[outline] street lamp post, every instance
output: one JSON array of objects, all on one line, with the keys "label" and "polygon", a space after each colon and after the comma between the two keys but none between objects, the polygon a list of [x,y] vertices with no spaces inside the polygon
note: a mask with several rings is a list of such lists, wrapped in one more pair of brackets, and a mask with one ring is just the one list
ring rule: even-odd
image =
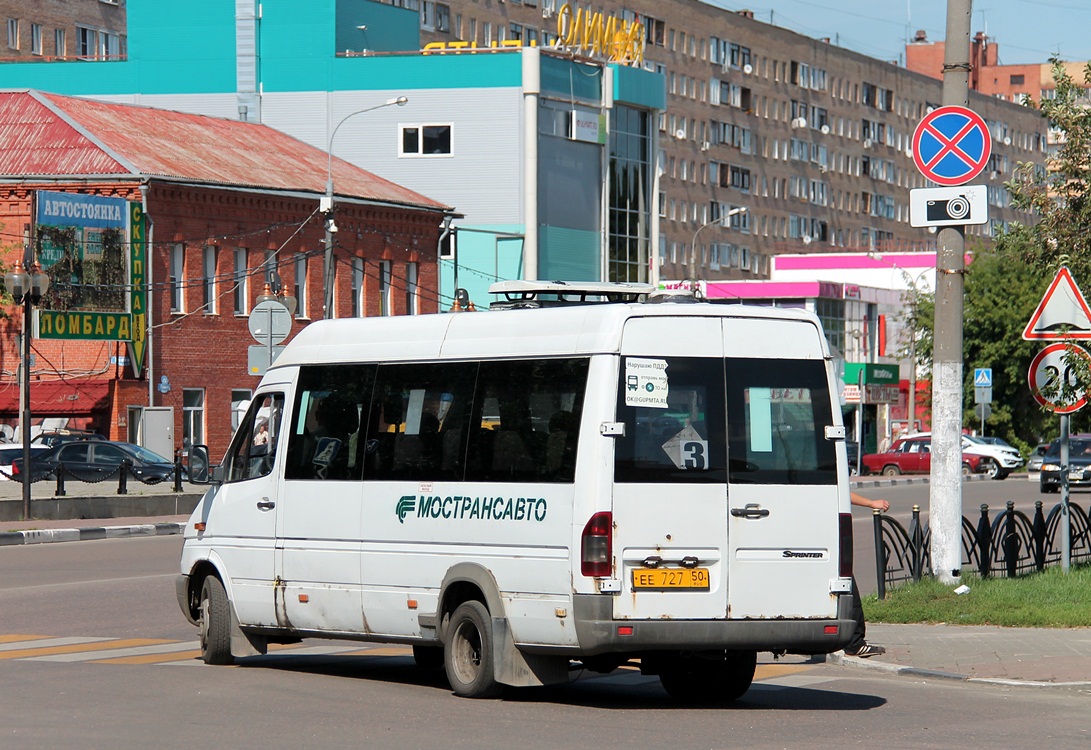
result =
[{"label": "street lamp post", "polygon": [[22,476],[23,518],[28,521],[31,517],[31,491],[30,457],[31,425],[30,373],[32,309],[39,304],[49,285],[49,279],[34,259],[29,241],[24,250],[24,260],[16,260],[13,269],[4,276],[6,288],[12,296],[14,301],[23,305],[22,349],[20,365],[20,397],[21,407],[20,420],[22,436]]},{"label": "street lamp post", "polygon": [[714,224],[719,224],[731,217],[742,213],[749,210],[747,206],[741,206],[730,209],[715,219],[705,223],[694,232],[691,243],[691,249],[689,261],[689,274],[692,289],[696,297],[697,287],[696,250],[696,244],[699,233],[705,228]]},{"label": "street lamp post", "polygon": [[407,96],[398,96],[383,103],[352,112],[342,118],[333,129],[327,141],[327,178],[324,196],[319,207],[325,216],[325,239],[324,272],[325,291],[323,316],[328,319],[333,317],[335,266],[333,252],[333,236],[337,230],[333,216],[333,198],[332,149],[335,136],[341,125],[354,116],[390,106],[404,106],[408,101]]}]

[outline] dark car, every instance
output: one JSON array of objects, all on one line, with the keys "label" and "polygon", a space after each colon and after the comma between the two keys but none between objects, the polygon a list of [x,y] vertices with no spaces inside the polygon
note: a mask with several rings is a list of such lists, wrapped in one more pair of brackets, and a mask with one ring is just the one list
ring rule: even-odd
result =
[{"label": "dark car", "polygon": [[[100,440],[82,440],[62,443],[47,451],[32,456],[30,464],[32,477],[55,476],[58,466],[63,464],[67,477],[90,481],[94,481],[116,472],[120,464],[126,460],[130,463],[132,475],[142,481],[167,480],[173,478],[174,465],[172,461],[145,448],[131,443]],[[21,458],[13,462],[13,475],[21,474],[23,467]]]},{"label": "dark car", "polygon": [[859,443],[851,441],[846,441],[845,445],[847,454],[849,473],[851,475],[855,475],[858,473]]},{"label": "dark car", "polygon": [[[1091,486],[1091,435],[1082,434],[1070,436],[1069,441],[1068,484],[1070,488]],[[1061,490],[1060,440],[1053,440],[1042,459],[1040,475],[1040,493],[1055,493]]]},{"label": "dark car", "polygon": [[91,440],[106,441],[105,437],[92,431],[63,428],[61,429],[42,432],[35,436],[31,441],[31,445],[43,445],[52,448],[64,443],[87,440]]}]

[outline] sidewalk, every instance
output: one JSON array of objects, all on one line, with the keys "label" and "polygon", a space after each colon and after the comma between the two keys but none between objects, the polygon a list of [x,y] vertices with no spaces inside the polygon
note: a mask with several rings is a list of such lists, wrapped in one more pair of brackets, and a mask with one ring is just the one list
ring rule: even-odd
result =
[{"label": "sidewalk", "polygon": [[847,656],[840,652],[827,656],[827,662],[849,667],[890,672],[919,677],[936,677],[1012,686],[1091,689],[1091,628],[1066,629],[1006,628],[983,626],[868,624],[868,642],[886,647],[886,654],[865,659]]}]

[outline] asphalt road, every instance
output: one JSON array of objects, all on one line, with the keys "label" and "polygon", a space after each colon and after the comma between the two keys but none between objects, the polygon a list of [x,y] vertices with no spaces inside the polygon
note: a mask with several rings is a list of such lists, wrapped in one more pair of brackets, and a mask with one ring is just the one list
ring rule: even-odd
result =
[{"label": "asphalt road", "polygon": [[1004,747],[1045,743],[1055,747],[1087,746],[1086,697],[1076,693],[998,687],[890,675],[790,658],[776,664],[763,653],[756,684],[744,698],[727,709],[686,709],[669,702],[657,679],[622,670],[607,676],[585,675],[565,687],[517,690],[501,701],[470,701],[453,697],[442,676],[418,671],[405,648],[340,642],[308,641],[232,667],[208,667],[196,659],[195,632],[176,608],[172,581],[181,542],[176,536],[0,548],[0,746],[7,750],[30,748],[292,748],[550,748],[770,748],[855,745],[899,748]]}]

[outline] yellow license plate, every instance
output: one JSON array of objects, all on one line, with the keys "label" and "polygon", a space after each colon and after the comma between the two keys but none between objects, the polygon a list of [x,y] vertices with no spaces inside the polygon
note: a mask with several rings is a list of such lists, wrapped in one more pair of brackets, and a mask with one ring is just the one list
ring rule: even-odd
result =
[{"label": "yellow license plate", "polygon": [[632,571],[632,585],[634,590],[656,590],[699,589],[708,590],[710,586],[710,578],[708,569],[702,568],[684,569],[668,568],[666,569],[637,569]]}]

